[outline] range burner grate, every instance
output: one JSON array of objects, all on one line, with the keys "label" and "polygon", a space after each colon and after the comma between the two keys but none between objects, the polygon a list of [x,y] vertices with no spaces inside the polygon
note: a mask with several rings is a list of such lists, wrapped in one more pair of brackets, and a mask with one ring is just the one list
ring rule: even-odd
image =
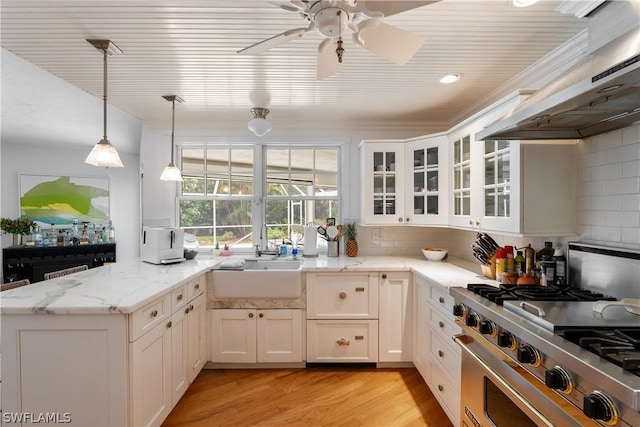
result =
[{"label": "range burner grate", "polygon": [[590,301],[607,300],[614,301],[617,299],[603,294],[586,289],[574,288],[561,288],[552,286],[526,285],[517,286],[501,285],[499,287],[483,284],[468,284],[467,289],[502,306],[505,301]]},{"label": "range burner grate", "polygon": [[571,329],[562,331],[559,335],[583,348],[588,350],[634,374],[640,376],[640,328],[635,329],[613,329],[603,330],[581,329]]}]

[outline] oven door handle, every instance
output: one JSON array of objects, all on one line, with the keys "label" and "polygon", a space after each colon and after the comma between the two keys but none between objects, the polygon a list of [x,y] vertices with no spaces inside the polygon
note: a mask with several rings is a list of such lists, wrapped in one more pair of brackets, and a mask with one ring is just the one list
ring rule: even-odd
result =
[{"label": "oven door handle", "polygon": [[526,408],[546,426],[553,427],[556,425],[547,418],[525,399],[508,383],[503,379],[477,355],[472,350],[468,348],[467,341],[468,337],[464,334],[460,334],[453,336],[453,339],[461,348],[464,351],[478,363],[492,380],[500,384],[521,404]]}]

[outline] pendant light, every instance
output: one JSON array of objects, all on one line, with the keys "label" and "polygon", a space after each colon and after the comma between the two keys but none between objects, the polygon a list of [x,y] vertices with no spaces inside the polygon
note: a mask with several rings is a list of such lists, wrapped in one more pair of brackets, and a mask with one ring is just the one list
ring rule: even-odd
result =
[{"label": "pendant light", "polygon": [[261,137],[267,134],[272,128],[271,124],[266,118],[269,112],[269,110],[265,108],[256,107],[251,109],[253,117],[248,123],[248,129],[252,131],[256,136]]},{"label": "pendant light", "polygon": [[87,39],[95,48],[103,52],[103,62],[104,66],[103,81],[103,137],[94,147],[84,162],[99,167],[124,167],[115,148],[107,138],[107,56],[121,54],[122,52],[118,47],[109,40],[97,39]]},{"label": "pendant light", "polygon": [[180,103],[184,102],[183,99],[176,95],[166,95],[162,97],[172,103],[172,119],[171,142],[171,161],[164,170],[160,177],[161,180],[166,181],[183,181],[182,177],[181,172],[174,164],[174,138],[175,116],[175,104],[176,102]]}]

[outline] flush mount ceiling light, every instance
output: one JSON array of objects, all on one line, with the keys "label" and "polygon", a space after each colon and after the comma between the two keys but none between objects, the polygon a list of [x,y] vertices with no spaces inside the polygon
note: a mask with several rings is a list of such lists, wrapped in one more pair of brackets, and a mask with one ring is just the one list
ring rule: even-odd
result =
[{"label": "flush mount ceiling light", "polygon": [[172,103],[172,119],[171,142],[171,158],[170,162],[164,170],[160,177],[161,180],[166,181],[183,181],[181,171],[175,166],[174,161],[174,138],[175,116],[175,104],[176,102],[180,103],[184,102],[183,99],[176,95],[166,95],[162,97]]},{"label": "flush mount ceiling light", "polygon": [[95,48],[103,52],[103,62],[104,66],[103,79],[103,129],[104,127],[103,137],[94,147],[84,162],[99,167],[124,167],[115,148],[109,141],[107,137],[107,56],[121,54],[122,52],[118,47],[109,40],[97,39],[87,39]]},{"label": "flush mount ceiling light", "polygon": [[256,107],[251,109],[253,117],[248,123],[248,129],[252,131],[256,136],[261,137],[267,134],[272,128],[271,124],[266,118],[269,112],[269,110],[265,108]]},{"label": "flush mount ceiling light", "polygon": [[512,2],[515,7],[528,7],[538,2],[540,0],[513,0]]},{"label": "flush mount ceiling light", "polygon": [[457,81],[461,78],[461,75],[457,73],[450,73],[443,75],[439,80],[439,82],[443,84],[448,84],[453,83]]}]

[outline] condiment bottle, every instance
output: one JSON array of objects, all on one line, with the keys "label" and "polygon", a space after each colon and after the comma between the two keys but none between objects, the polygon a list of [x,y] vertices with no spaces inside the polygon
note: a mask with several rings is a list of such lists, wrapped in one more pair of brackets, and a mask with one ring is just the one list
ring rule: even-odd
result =
[{"label": "condiment bottle", "polygon": [[517,251],[514,259],[515,267],[515,272],[516,272],[518,276],[522,276],[525,273],[526,269],[526,261],[522,251]]},{"label": "condiment bottle", "polygon": [[553,256],[553,260],[555,264],[555,277],[554,284],[557,286],[565,286],[567,277],[566,276],[566,260],[561,247],[556,248]]},{"label": "condiment bottle", "polygon": [[499,248],[496,253],[496,280],[500,282],[502,282],[502,274],[505,270],[506,264],[506,253],[504,249],[503,248]]},{"label": "condiment bottle", "polygon": [[543,261],[543,258],[549,259],[553,256],[554,252],[553,246],[552,242],[546,240],[544,248],[536,252],[536,256],[535,258],[536,262]]},{"label": "condiment bottle", "polygon": [[515,262],[514,257],[513,246],[509,246],[505,245],[504,247],[505,253],[506,263],[504,271],[509,272],[515,272]]},{"label": "condiment bottle", "polygon": [[532,271],[534,267],[534,250],[531,246],[531,244],[528,244],[524,251],[525,263],[525,271],[524,271],[528,276],[533,277],[533,275]]}]

